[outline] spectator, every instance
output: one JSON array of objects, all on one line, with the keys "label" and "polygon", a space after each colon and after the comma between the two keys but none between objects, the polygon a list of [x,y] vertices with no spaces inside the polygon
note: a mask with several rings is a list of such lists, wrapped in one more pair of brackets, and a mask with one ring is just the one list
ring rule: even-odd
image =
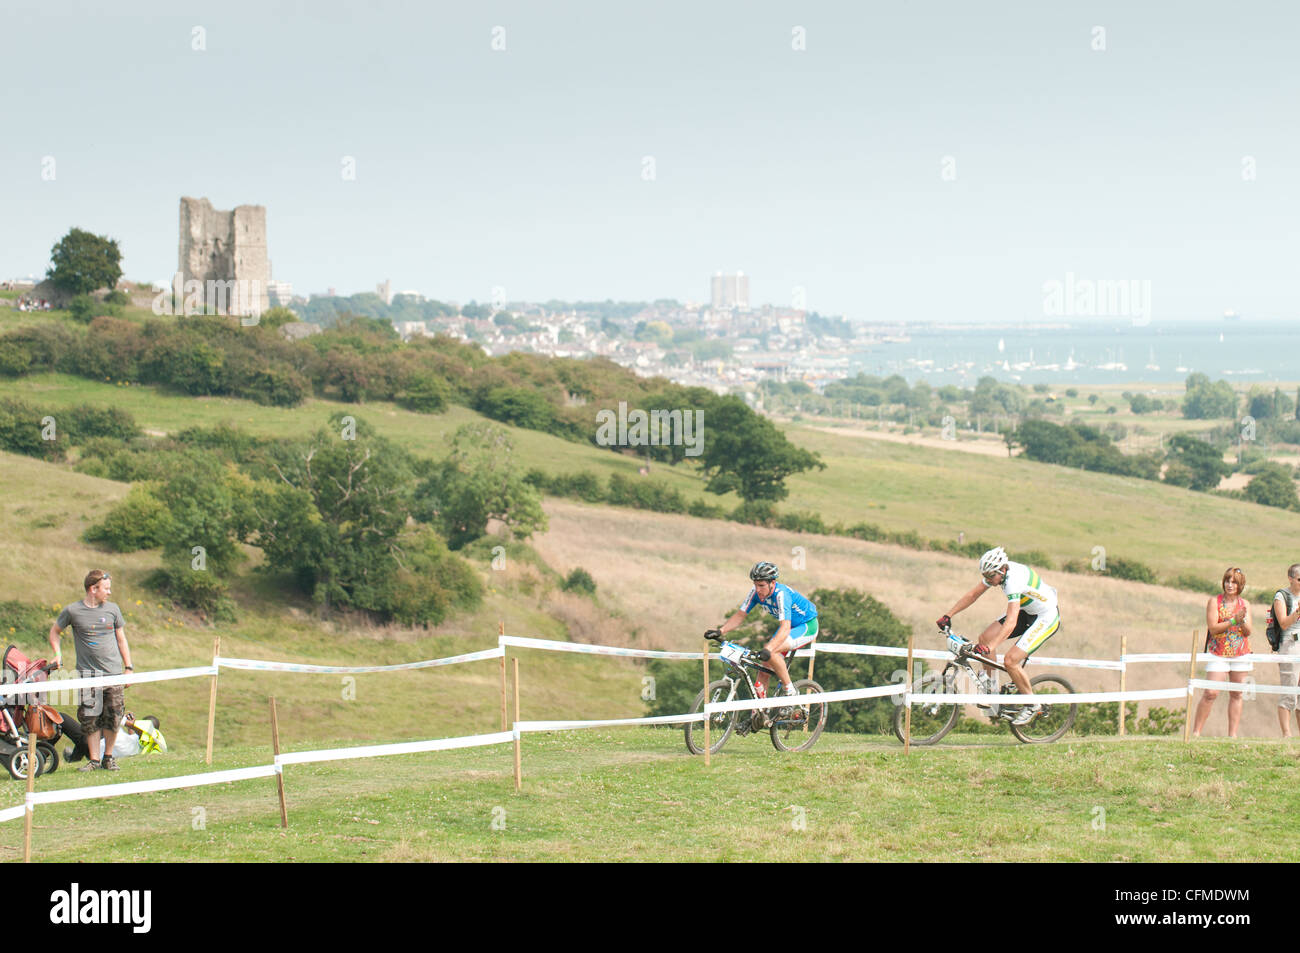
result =
[{"label": "spectator", "polygon": [[[1293,657],[1300,655],[1300,562],[1292,565],[1288,568],[1289,588],[1276,590],[1273,605],[1273,616],[1281,635],[1277,652],[1281,655]],[[1295,712],[1298,726],[1300,726],[1300,711],[1297,706],[1297,694],[1279,696],[1278,717],[1283,737],[1291,738],[1290,713]],[[1279,662],[1279,680],[1282,685],[1296,688],[1298,684],[1297,671],[1298,665],[1294,662]],[[1288,599],[1293,611],[1287,612]]]},{"label": "spectator", "polygon": [[[1241,596],[1246,580],[1240,568],[1229,568],[1222,578],[1222,593],[1208,600],[1206,610],[1207,632],[1206,651],[1219,657],[1207,663],[1206,676],[1210,681],[1222,681],[1226,678],[1235,684],[1244,682],[1252,667],[1250,660],[1241,657],[1251,654],[1248,640],[1251,630],[1249,606]],[[1198,737],[1219,694],[1218,690],[1205,690],[1196,711],[1192,735]],[[1228,736],[1236,738],[1244,700],[1242,691],[1231,691],[1228,703]]]},{"label": "spectator", "polygon": [[[115,603],[108,601],[111,591],[111,575],[101,570],[92,570],[84,579],[85,595],[82,600],[64,607],[50,629],[49,641],[56,660],[61,664],[60,633],[70,627],[73,631],[77,662],[76,669],[80,677],[119,675],[133,670],[121,611]],[[102,760],[91,758],[80,770],[119,770],[113,751],[124,710],[124,685],[83,689],[77,716],[89,752],[100,752],[101,735],[106,753]]]},{"label": "spectator", "polygon": [[[160,719],[152,715],[137,720],[128,712],[120,726],[112,754],[115,759],[146,753],[167,752],[167,746],[160,729]],[[76,719],[64,713],[64,735],[74,744],[64,749],[64,759],[69,762],[79,761],[89,755],[85,738]],[[101,741],[101,754],[103,749]]]}]

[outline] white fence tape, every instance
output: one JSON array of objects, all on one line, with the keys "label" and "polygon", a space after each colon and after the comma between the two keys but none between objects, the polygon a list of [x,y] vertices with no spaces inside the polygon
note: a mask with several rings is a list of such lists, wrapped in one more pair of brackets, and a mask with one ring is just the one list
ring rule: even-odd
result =
[{"label": "white fence tape", "polygon": [[1221,690],[1282,695],[1300,695],[1300,687],[1240,682],[1217,681],[1202,679],[1193,679],[1190,683],[1191,687],[1212,690]]},{"label": "white fence tape", "polygon": [[143,683],[215,675],[217,671],[216,667],[211,665],[200,667],[142,672],[118,675],[62,679],[56,678],[41,682],[0,684],[0,697],[48,692],[59,692],[115,685],[137,685]]},{"label": "white fence tape", "polygon": [[513,741],[514,733],[507,731],[488,734],[431,740],[285,753],[275,757],[276,765],[295,764],[383,756],[493,745]]},{"label": "white fence tape", "polygon": [[[1156,699],[1186,698],[1188,690],[1185,686],[1174,689],[1163,689],[1063,694],[1036,694],[1031,697],[1033,701],[1046,704],[1090,703],[1126,700],[1130,701]],[[1030,696],[1014,694],[916,693],[911,693],[908,700],[914,705],[935,703],[1023,705]]]},{"label": "white fence tape", "polygon": [[[1161,653],[1127,654],[1120,658],[1124,661],[1130,663],[1157,662],[1189,662],[1189,653]],[[1254,653],[1235,657],[1235,661],[1247,661],[1259,663],[1286,663],[1295,657],[1264,653],[1266,654]],[[1224,657],[1205,652],[1198,652],[1196,658],[1198,662],[1223,661]]]},{"label": "white fence tape", "polygon": [[26,804],[21,804],[17,806],[0,810],[0,823],[2,823],[22,817],[27,809]]},{"label": "white fence tape", "polygon": [[817,693],[812,693],[795,696],[775,696],[762,699],[746,699],[706,704],[703,711],[707,714],[730,711],[749,710],[764,708],[794,706],[818,701],[823,702],[832,702],[904,694],[907,686],[901,684]]},{"label": "white fence tape", "polygon": [[500,645],[494,648],[450,657],[384,666],[332,666],[220,657],[216,659],[217,666],[221,668],[261,671],[279,671],[320,674],[354,674],[388,672],[429,668],[487,659],[504,657],[504,650]]},{"label": "white fence tape", "polygon": [[[907,649],[891,646],[880,646],[828,642],[815,644],[818,653],[868,655],[907,658]],[[1078,659],[1032,656],[1029,664],[1063,667],[1074,667],[1110,670],[1120,670],[1124,667],[1121,661],[1097,659]],[[913,652],[913,658],[944,661],[954,659],[952,653],[942,650],[919,649]],[[996,656],[1000,663],[1004,656]]]},{"label": "white fence tape", "polygon": [[251,767],[141,781],[109,784],[55,791],[35,792],[27,795],[27,804],[45,804],[108,797],[238,781],[276,775],[280,770],[277,765],[271,764]]},{"label": "white fence tape", "polygon": [[555,721],[532,721],[514,722],[515,733],[569,730],[630,725],[679,724],[704,720],[705,716],[704,712],[689,714],[620,719]]},{"label": "white fence tape", "polygon": [[[629,657],[702,660],[703,652],[676,652],[656,650],[646,650],[537,639],[508,636],[500,636],[498,640],[501,647],[527,648],[588,654]],[[717,658],[717,654],[711,654],[710,658]]]}]

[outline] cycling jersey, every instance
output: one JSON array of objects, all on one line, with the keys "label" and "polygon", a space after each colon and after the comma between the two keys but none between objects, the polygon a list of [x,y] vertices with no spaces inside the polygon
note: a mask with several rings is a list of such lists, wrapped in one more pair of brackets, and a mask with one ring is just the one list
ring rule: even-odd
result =
[{"label": "cycling jersey", "polygon": [[756,606],[760,606],[780,621],[789,621],[793,627],[808,622],[817,617],[817,609],[811,601],[785,584],[776,583],[770,596],[765,600],[758,598],[757,590],[753,588],[740,607],[740,611],[747,614]]},{"label": "cycling jersey", "polygon": [[1001,587],[1008,601],[1018,601],[1022,612],[1036,616],[1057,612],[1057,594],[1055,589],[1044,582],[1036,571],[1021,563],[1009,562]]}]

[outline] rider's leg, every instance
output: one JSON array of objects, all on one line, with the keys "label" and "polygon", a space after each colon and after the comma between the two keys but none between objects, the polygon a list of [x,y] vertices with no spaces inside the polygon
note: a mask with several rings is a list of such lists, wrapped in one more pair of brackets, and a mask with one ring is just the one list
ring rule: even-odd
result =
[{"label": "rider's leg", "polygon": [[[987,646],[991,653],[995,653],[997,646],[1002,642],[998,637],[1003,625],[1002,621],[994,621],[981,633],[977,641],[980,645]],[[984,662],[984,671],[991,677],[995,677],[996,669]]]},{"label": "rider's leg", "polygon": [[[790,640],[788,635],[779,635],[772,638],[766,647],[769,653],[769,664],[780,680],[781,687],[791,684],[791,680],[785,658],[782,653],[790,648]],[[768,678],[767,673],[760,673],[758,677],[766,687]]]},{"label": "rider's leg", "polygon": [[1023,664],[1029,654],[1018,645],[1012,648],[1004,657],[1004,664],[1008,673],[1021,695],[1033,695],[1029,679],[1023,670]]}]

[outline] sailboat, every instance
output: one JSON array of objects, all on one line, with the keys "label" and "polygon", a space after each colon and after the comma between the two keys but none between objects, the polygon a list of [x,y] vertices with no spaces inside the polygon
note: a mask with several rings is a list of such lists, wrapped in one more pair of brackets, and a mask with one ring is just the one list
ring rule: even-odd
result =
[{"label": "sailboat", "polygon": [[999,353],[1003,353],[1005,350],[1005,342],[1003,338],[999,338],[997,345],[997,349]]},{"label": "sailboat", "polygon": [[1149,361],[1145,366],[1145,370],[1159,371],[1160,369],[1159,365],[1155,364],[1154,359],[1154,349],[1153,346],[1150,348]]},{"label": "sailboat", "polygon": [[1178,366],[1174,369],[1178,373],[1188,373],[1190,368],[1183,366],[1181,353],[1179,353],[1178,358]]},{"label": "sailboat", "polygon": [[1064,371],[1072,371],[1081,366],[1083,366],[1075,362],[1074,355],[1074,351],[1072,348],[1064,366]]}]

